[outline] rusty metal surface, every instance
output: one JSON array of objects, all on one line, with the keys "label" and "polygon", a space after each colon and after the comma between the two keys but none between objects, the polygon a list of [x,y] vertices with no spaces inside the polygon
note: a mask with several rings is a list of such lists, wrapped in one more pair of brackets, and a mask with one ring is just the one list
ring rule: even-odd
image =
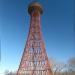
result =
[{"label": "rusty metal surface", "polygon": [[33,13],[32,11],[31,18],[30,27],[28,36],[25,48],[23,54],[19,67],[18,72],[17,70],[17,75],[52,75],[52,73],[49,61],[48,60],[48,59],[44,45],[44,42],[42,38],[42,34],[40,30],[40,12],[36,12],[35,9]]}]

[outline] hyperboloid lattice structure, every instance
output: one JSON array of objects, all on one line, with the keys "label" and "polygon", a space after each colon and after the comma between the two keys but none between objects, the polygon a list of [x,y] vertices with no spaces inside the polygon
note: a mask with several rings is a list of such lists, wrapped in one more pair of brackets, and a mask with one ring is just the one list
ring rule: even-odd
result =
[{"label": "hyperboloid lattice structure", "polygon": [[38,3],[36,2],[34,2],[30,4],[28,8],[28,13],[29,13],[31,18],[30,21],[30,27],[28,36],[25,48],[23,54],[19,67],[18,72],[17,70],[17,75],[53,75],[50,65],[49,61],[48,60],[48,59],[44,45],[44,42],[42,38],[42,34],[40,30],[40,16],[43,12],[42,6]]}]

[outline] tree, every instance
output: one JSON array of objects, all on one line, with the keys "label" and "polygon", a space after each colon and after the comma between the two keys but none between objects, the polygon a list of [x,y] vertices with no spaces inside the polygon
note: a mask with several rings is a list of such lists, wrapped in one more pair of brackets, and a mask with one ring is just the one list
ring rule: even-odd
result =
[{"label": "tree", "polygon": [[16,75],[16,72],[9,72],[7,69],[5,72],[5,75]]},{"label": "tree", "polygon": [[57,61],[52,58],[50,58],[50,63],[53,73],[53,75],[56,75],[57,73],[61,73],[61,72],[66,66],[66,64],[57,62]]},{"label": "tree", "polygon": [[68,62],[68,70],[71,71],[75,71],[75,57],[73,57],[69,59]]},{"label": "tree", "polygon": [[9,74],[9,70],[6,70],[4,74],[7,75]]}]

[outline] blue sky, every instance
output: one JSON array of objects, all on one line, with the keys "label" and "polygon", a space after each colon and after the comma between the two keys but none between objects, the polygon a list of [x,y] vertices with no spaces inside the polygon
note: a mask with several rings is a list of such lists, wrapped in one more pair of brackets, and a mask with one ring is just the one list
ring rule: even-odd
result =
[{"label": "blue sky", "polygon": [[[48,55],[49,59],[51,57],[55,59],[60,62],[65,62],[70,58],[75,56],[74,41],[74,5],[73,0],[36,0],[38,1],[43,5],[44,9],[43,11],[43,15],[41,17],[41,29],[45,45],[46,51]],[[28,5],[32,0],[0,0],[0,31],[1,47],[1,54],[0,71],[0,75],[3,75],[3,72],[8,69],[8,70],[12,71],[10,70],[14,71],[18,69],[18,64],[19,66],[20,61],[25,45],[26,42],[29,29],[30,21],[30,17],[27,10]]]}]

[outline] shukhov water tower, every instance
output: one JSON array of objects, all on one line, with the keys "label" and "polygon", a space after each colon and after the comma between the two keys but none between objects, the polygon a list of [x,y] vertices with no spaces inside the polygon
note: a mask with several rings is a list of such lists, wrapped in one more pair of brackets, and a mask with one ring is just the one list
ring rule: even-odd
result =
[{"label": "shukhov water tower", "polygon": [[46,51],[44,44],[44,42],[42,38],[42,34],[40,28],[40,17],[42,13],[43,15],[43,10],[41,5],[37,2],[34,2],[30,4],[28,8],[28,12],[30,16],[30,27],[28,37],[26,42],[26,46],[25,46],[23,54],[21,60],[18,71],[17,70],[17,75],[53,75],[50,65],[50,63],[49,63]]}]

